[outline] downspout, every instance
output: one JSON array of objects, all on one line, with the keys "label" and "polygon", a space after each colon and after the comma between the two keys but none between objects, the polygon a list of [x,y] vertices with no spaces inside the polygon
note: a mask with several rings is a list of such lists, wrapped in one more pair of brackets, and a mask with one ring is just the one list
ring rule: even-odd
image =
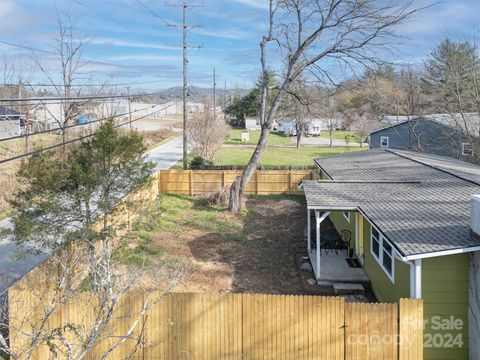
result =
[{"label": "downspout", "polygon": [[410,266],[410,298],[415,299],[422,299],[422,261],[423,260],[419,259],[411,261],[406,261],[404,262]]}]

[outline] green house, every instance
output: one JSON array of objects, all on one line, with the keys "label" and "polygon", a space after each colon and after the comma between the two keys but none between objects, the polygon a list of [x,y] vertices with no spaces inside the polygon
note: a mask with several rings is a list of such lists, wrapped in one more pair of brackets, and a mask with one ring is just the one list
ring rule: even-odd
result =
[{"label": "green house", "polygon": [[[307,250],[317,281],[324,285],[330,282],[367,282],[379,302],[395,302],[402,298],[420,298],[424,299],[425,359],[469,359],[469,275],[471,254],[480,250],[480,237],[472,235],[470,217],[472,196],[480,194],[480,167],[459,161],[436,156],[409,152],[379,149],[345,154],[315,160],[321,175],[321,180],[304,181],[300,186],[304,189],[307,202]],[[333,224],[335,232],[339,235],[335,247],[324,233],[327,222]],[[346,265],[346,258],[354,258],[357,263],[357,268]]]}]

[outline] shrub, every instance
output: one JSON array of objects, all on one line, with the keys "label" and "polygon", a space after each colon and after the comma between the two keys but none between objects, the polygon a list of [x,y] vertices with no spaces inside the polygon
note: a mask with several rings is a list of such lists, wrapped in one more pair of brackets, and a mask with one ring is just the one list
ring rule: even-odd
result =
[{"label": "shrub", "polygon": [[199,206],[222,205],[228,205],[229,202],[230,190],[228,187],[224,187],[218,192],[206,195],[203,196],[198,199],[197,204]]},{"label": "shrub", "polygon": [[194,170],[198,170],[205,169],[211,166],[213,166],[213,161],[210,161],[203,158],[199,156],[197,156],[193,158],[190,163],[190,169]]}]

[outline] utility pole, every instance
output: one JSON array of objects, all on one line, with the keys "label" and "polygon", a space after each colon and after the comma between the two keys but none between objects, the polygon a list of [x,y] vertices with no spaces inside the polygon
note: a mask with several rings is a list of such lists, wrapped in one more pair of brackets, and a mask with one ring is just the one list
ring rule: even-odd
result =
[{"label": "utility pole", "polygon": [[[131,87],[127,86],[127,96],[128,108],[129,118],[129,122],[130,132],[132,129],[132,116],[131,107],[130,92],[130,88]],[[112,107],[112,112],[113,110],[113,105]]]},{"label": "utility pole", "polygon": [[214,122],[216,119],[216,77],[215,68],[213,68],[213,116]]},{"label": "utility pole", "polygon": [[223,103],[224,109],[223,107],[224,118],[225,124],[227,121],[226,109],[227,105],[227,83],[225,79],[224,88],[224,105]]},{"label": "utility pole", "polygon": [[181,4],[172,4],[167,6],[174,7],[182,7],[182,25],[167,24],[168,27],[182,28],[183,38],[182,48],[183,52],[183,169],[188,170],[188,126],[189,120],[188,101],[189,97],[188,78],[188,50],[192,48],[200,48],[197,46],[192,46],[188,45],[188,32],[192,29],[198,27],[198,26],[188,24],[188,8],[200,7],[196,5],[189,5],[187,0],[183,0]]},{"label": "utility pole", "polygon": [[187,24],[187,6],[185,0],[183,2],[183,14],[182,18],[183,20],[182,24],[183,32],[183,169],[187,171],[188,165],[188,130],[187,132],[188,124],[188,120],[189,115],[188,110],[188,48],[187,35],[188,31]]}]

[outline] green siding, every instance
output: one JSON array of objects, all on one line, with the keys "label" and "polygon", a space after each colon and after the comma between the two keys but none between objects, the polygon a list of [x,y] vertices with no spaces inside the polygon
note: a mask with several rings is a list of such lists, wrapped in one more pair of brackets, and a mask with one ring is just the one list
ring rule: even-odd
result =
[{"label": "green siding", "polygon": [[365,253],[364,268],[371,282],[372,289],[377,299],[381,302],[385,302],[389,303],[398,302],[400,298],[410,298],[410,266],[396,259],[394,261],[394,283],[392,282],[371,252],[370,240],[371,226],[366,220],[364,223],[364,251]]},{"label": "green siding", "polygon": [[[426,341],[430,335],[441,334],[440,342],[448,339],[447,334],[451,334],[454,338],[460,333],[463,345],[460,349],[454,344],[454,348],[425,348],[424,359],[429,360],[468,360],[468,307],[469,295],[468,290],[469,264],[470,260],[468,254],[460,254],[426,259],[422,259],[422,296],[424,300],[424,313],[426,322],[425,329]],[[364,269],[370,280],[373,291],[377,299],[381,302],[393,303],[398,302],[400,298],[410,298],[410,266],[395,258],[395,265],[394,284],[389,278],[370,251],[370,242],[371,226],[366,219],[364,225]],[[456,319],[460,319],[463,323],[463,330],[433,330],[431,320],[434,315],[443,320],[448,319],[452,316]],[[350,230],[352,233],[354,246],[355,227],[354,212],[351,213],[351,223],[347,222],[340,211],[331,213],[330,218],[339,232],[344,229]]]},{"label": "green siding", "polygon": [[[427,259],[422,260],[422,296],[424,300],[424,313],[426,322],[425,332],[426,336],[437,334],[451,334],[455,337],[460,333],[464,346],[461,348],[455,347],[450,349],[446,348],[426,348],[424,358],[428,360],[432,359],[456,359],[460,360],[464,359],[468,359],[468,287],[469,265],[469,254],[454,255]],[[462,320],[463,324],[462,330],[432,330],[431,318],[436,315],[442,319],[448,319],[452,316],[456,319]]]},{"label": "green siding", "polygon": [[351,240],[350,244],[352,249],[356,248],[355,247],[355,212],[349,212],[350,216],[350,222],[348,222],[341,211],[334,211],[328,216],[334,225],[337,232],[341,234],[342,230],[347,230],[351,232]]}]

